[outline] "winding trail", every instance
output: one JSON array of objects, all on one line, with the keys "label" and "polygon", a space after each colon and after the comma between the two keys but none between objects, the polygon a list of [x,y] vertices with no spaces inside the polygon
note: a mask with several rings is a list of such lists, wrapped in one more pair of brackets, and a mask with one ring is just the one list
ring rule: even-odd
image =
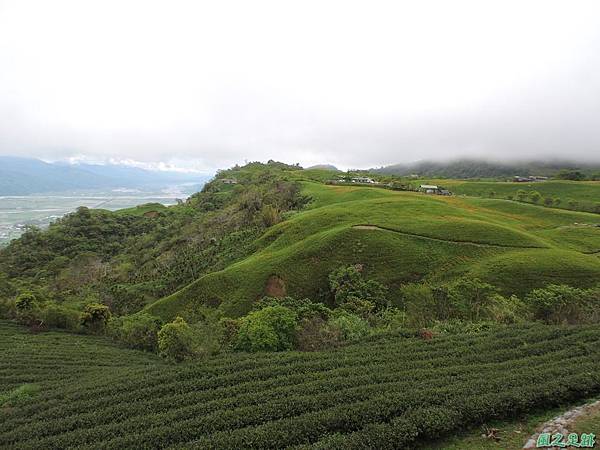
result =
[{"label": "winding trail", "polygon": [[455,244],[470,245],[479,247],[498,248],[530,249],[547,249],[551,247],[533,246],[523,246],[499,244],[491,244],[472,241],[458,240],[445,239],[432,237],[415,233],[407,232],[371,224],[358,224],[351,227],[355,229],[370,230],[375,230],[391,232],[410,237],[412,237],[434,241]]}]

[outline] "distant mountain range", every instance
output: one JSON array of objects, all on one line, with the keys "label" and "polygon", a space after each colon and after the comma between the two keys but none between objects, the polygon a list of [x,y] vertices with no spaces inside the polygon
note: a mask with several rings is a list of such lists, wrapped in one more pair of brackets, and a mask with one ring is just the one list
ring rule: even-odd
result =
[{"label": "distant mountain range", "polygon": [[105,165],[83,164],[49,163],[37,159],[8,156],[0,156],[0,195],[27,195],[37,193],[60,192],[66,191],[126,188],[146,189],[162,187],[175,184],[192,183],[204,184],[211,176],[201,174],[194,174],[165,171],[153,171],[129,166],[109,164]]},{"label": "distant mountain range", "polygon": [[543,162],[539,161],[523,162],[510,162],[504,163],[473,159],[461,159],[452,161],[422,161],[414,163],[392,165],[369,170],[377,173],[407,176],[414,174],[424,177],[467,178],[489,178],[538,175],[543,176],[552,176],[565,169],[579,170],[587,174],[600,173],[600,163],[585,163],[569,161],[553,161]]}]

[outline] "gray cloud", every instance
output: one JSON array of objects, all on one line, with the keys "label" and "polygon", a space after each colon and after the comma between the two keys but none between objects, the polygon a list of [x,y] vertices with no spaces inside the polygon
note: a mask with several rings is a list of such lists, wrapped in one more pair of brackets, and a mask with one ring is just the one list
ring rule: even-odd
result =
[{"label": "gray cloud", "polygon": [[344,167],[367,167],[424,159],[479,155],[494,159],[571,158],[600,161],[600,9],[595,1],[562,2],[544,1],[519,2],[433,1],[401,3],[307,2],[293,6],[284,2],[223,2],[210,6],[189,2],[93,2],[0,1],[0,153],[58,159],[73,157],[161,162],[211,170],[246,160],[276,159],[305,164],[328,162]]}]

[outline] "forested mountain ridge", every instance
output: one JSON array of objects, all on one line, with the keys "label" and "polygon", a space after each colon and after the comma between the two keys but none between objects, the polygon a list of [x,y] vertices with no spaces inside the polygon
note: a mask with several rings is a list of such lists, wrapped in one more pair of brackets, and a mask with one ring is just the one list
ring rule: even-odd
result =
[{"label": "forested mountain ridge", "polygon": [[[91,301],[100,301],[110,305],[118,313],[135,312],[148,302],[169,294],[193,281],[202,273],[222,268],[248,252],[253,242],[265,228],[277,222],[286,211],[301,207],[305,200],[299,192],[299,184],[281,178],[282,168],[298,169],[294,166],[251,164],[240,170],[223,171],[199,193],[193,195],[183,204],[166,208],[159,205],[151,205],[114,212],[82,208],[56,221],[45,232],[33,227],[0,251],[0,273],[12,280],[10,289],[32,289],[41,297],[80,304]],[[227,184],[221,181],[235,175],[236,184]]]},{"label": "forested mountain ridge", "polygon": [[413,163],[403,164],[397,164],[371,169],[372,173],[391,174],[401,176],[407,176],[415,174],[421,177],[437,177],[467,179],[472,178],[500,178],[518,176],[556,176],[562,171],[579,171],[590,177],[600,176],[600,164],[574,161],[534,161],[512,162],[497,162],[480,159],[458,159],[450,161],[443,161],[425,160]]}]

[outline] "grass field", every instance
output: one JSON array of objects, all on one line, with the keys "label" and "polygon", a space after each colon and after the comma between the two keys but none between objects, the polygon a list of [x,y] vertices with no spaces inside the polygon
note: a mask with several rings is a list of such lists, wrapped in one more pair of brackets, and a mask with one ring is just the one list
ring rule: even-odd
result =
[{"label": "grass field", "polygon": [[417,441],[427,443],[469,427],[588,397],[600,392],[600,327],[563,328],[534,325],[514,327],[478,335],[439,337],[429,341],[391,336],[380,337],[338,350],[314,353],[227,354],[208,360],[170,366],[154,356],[119,348],[103,338],[55,332],[33,334],[12,324],[0,321],[0,344],[4,352],[0,364],[0,395],[26,384],[37,384],[37,391],[17,404],[0,406],[0,448],[66,448],[411,448]]},{"label": "grass field", "polygon": [[497,199],[443,197],[357,186],[330,186],[304,181],[302,190],[313,199],[309,208],[272,227],[256,242],[251,256],[218,272],[207,274],[180,291],[149,306],[148,311],[169,319],[186,309],[202,309],[205,303],[216,304],[227,314],[235,316],[245,314],[255,300],[263,296],[269,276],[275,275],[284,281],[288,295],[317,299],[327,288],[327,274],[341,266],[359,263],[364,265],[367,276],[377,279],[389,287],[392,301],[398,294],[397,287],[406,282],[426,280],[439,282],[467,274],[492,282],[506,294],[525,294],[532,289],[552,282],[586,286],[595,283],[600,275],[600,227],[600,215],[568,211]]},{"label": "grass field", "polygon": [[543,182],[525,183],[505,182],[449,180],[430,180],[430,182],[446,187],[458,195],[463,195],[488,198],[492,192],[499,198],[505,198],[509,196],[516,198],[518,190],[523,190],[527,192],[536,191],[540,193],[542,198],[541,204],[544,198],[560,198],[560,208],[569,208],[569,202],[577,202],[577,209],[583,209],[592,211],[595,207],[600,206],[600,181],[568,181],[552,180]]}]

